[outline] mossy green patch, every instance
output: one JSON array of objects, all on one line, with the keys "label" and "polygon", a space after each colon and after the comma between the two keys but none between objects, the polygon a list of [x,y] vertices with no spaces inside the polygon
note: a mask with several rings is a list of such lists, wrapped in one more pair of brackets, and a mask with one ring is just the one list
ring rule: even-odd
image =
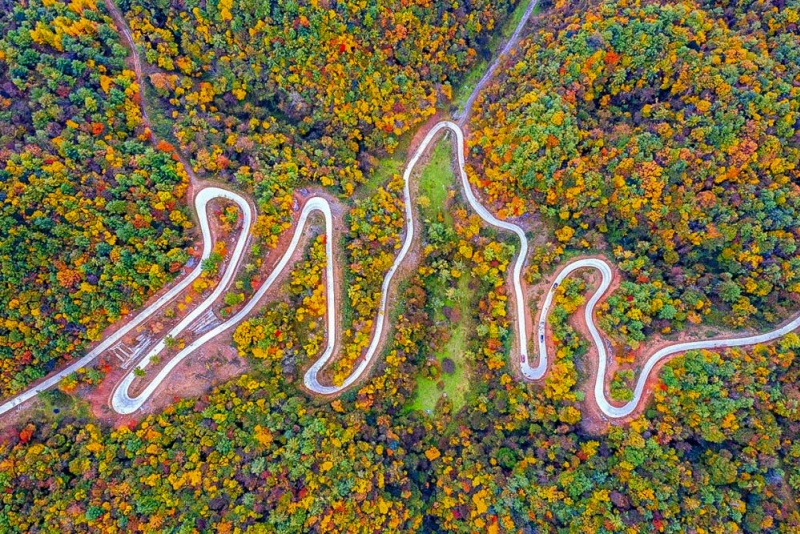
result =
[{"label": "mossy green patch", "polygon": [[[447,321],[444,311],[445,306],[457,311],[457,318],[452,325],[452,335],[435,354],[442,370],[435,379],[421,373],[417,376],[417,394],[410,408],[432,413],[439,399],[444,395],[451,401],[453,411],[459,410],[465,403],[469,387],[469,361],[467,350],[469,335],[473,328],[470,309],[471,295],[468,275],[462,275],[453,290],[447,292],[440,288],[442,297],[437,300],[433,315],[435,322]],[[447,372],[446,358],[452,362],[452,372]],[[439,386],[440,381],[443,387]]]},{"label": "mossy green patch", "polygon": [[449,191],[457,185],[452,165],[452,150],[451,143],[443,138],[435,147],[428,163],[423,171],[419,181],[419,190],[417,200],[424,219],[433,220],[441,213],[445,223],[451,224],[452,218],[449,212],[445,207],[448,199]]}]

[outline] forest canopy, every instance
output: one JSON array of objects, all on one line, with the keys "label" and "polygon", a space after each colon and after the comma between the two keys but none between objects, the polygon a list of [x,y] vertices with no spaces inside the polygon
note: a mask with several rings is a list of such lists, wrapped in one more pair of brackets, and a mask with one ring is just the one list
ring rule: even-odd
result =
[{"label": "forest canopy", "polygon": [[470,141],[473,180],[509,215],[520,214],[519,197],[528,200],[527,209],[541,214],[556,227],[556,239],[569,247],[597,247],[606,244],[625,273],[640,282],[663,284],[662,290],[677,303],[679,320],[716,309],[711,317],[737,327],[763,320],[776,323],[800,306],[800,166],[800,43],[797,26],[797,2],[721,2],[606,2],[580,9],[564,6],[542,18],[477,102]]},{"label": "forest canopy", "polygon": [[79,356],[88,342],[97,340],[104,328],[141,305],[149,295],[163,286],[186,262],[187,229],[192,227],[185,201],[188,179],[182,167],[168,153],[154,149],[145,131],[134,73],[125,66],[126,52],[102,3],[84,0],[65,3],[48,0],[17,2],[0,16],[0,251],[0,397],[17,392],[64,360]]},{"label": "forest canopy", "polygon": [[[580,271],[554,288],[548,331],[553,356],[544,381],[522,382],[509,359],[513,338],[507,279],[516,243],[482,224],[449,182],[449,144],[442,141],[425,171],[417,208],[424,222],[416,257],[398,288],[385,348],[367,378],[336,399],[312,399],[299,380],[325,343],[325,236],[310,233],[278,295],[236,328],[232,338],[249,371],[199,395],[112,425],[86,413],[84,399],[53,390],[37,399],[37,421],[22,413],[0,441],[0,532],[404,532],[791,533],[800,531],[800,360],[800,337],[794,332],[769,345],[687,352],[662,366],[645,405],[622,423],[606,424],[587,394],[594,354],[577,321],[596,280]],[[126,0],[122,5],[147,63],[146,103],[103,3],[24,0],[0,17],[0,257],[2,268],[0,335],[3,395],[18,388],[155,290],[187,261],[186,173],[168,150],[153,149],[139,106],[152,108],[152,129],[190,155],[200,174],[256,193],[260,214],[253,251],[275,247],[291,216],[295,189],[316,185],[340,196],[348,208],[339,249],[344,260],[343,350],[327,381],[340,383],[367,344],[383,275],[393,260],[404,226],[400,175],[373,174],[404,134],[448,104],[460,76],[478,61],[511,6],[441,0],[263,2],[244,0]],[[559,0],[536,15],[518,49],[501,64],[467,125],[469,177],[502,216],[538,225],[555,237],[530,253],[528,279],[545,276],[557,257],[603,249],[624,272],[599,317],[602,328],[634,347],[655,332],[705,321],[736,327],[776,321],[800,309],[798,272],[800,49],[798,0],[604,0],[572,4]],[[263,280],[249,257],[226,310]],[[609,380],[612,400],[627,401],[636,365],[628,365]],[[421,384],[438,393],[430,408],[418,409]],[[237,212],[222,207],[214,218],[233,230]],[[443,374],[464,380],[457,400]],[[208,271],[218,269],[225,255],[216,250]],[[455,360],[440,357],[454,345],[463,349]]]},{"label": "forest canopy", "polygon": [[256,234],[271,241],[285,218],[293,189],[307,185],[320,185],[348,197],[367,179],[383,157],[396,151],[402,135],[424,122],[452,99],[454,85],[487,51],[488,40],[517,2],[478,0],[467,5],[449,0],[353,2],[336,1],[254,2],[249,0],[183,1],[124,0],[120,5],[150,66],[149,83],[153,85],[164,114],[154,128],[164,136],[174,135],[180,147],[191,157],[199,175],[227,180],[254,191],[261,212]]}]

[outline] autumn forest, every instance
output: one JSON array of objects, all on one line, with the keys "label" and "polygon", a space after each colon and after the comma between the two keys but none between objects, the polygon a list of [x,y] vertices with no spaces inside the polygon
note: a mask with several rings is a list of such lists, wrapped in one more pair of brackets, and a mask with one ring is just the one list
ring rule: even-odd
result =
[{"label": "autumn forest", "polygon": [[800,0],[288,0],[0,0],[0,532],[393,532],[790,533],[800,528],[800,235]]}]

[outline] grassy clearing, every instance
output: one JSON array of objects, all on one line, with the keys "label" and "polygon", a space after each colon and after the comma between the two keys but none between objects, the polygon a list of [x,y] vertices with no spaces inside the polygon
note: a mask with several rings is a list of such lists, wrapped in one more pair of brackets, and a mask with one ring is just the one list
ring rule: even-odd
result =
[{"label": "grassy clearing", "polygon": [[[468,374],[469,366],[466,356],[467,345],[471,329],[470,312],[469,306],[470,300],[469,281],[467,276],[462,276],[451,298],[443,299],[443,304],[458,310],[460,315],[460,320],[455,327],[450,338],[434,356],[441,362],[448,358],[452,360],[455,368],[451,375],[443,371],[436,381],[418,374],[416,382],[417,388],[416,396],[410,408],[432,413],[435,408],[436,404],[444,393],[452,403],[454,412],[458,410],[464,405],[469,387],[469,378]],[[435,318],[437,322],[445,319],[441,308],[435,311]],[[440,380],[444,387],[440,390],[437,384]]]},{"label": "grassy clearing", "polygon": [[473,90],[489,66],[489,60],[481,59],[466,73],[456,90],[451,106],[461,111]]},{"label": "grassy clearing", "polygon": [[39,393],[37,396],[38,402],[30,407],[29,406],[27,418],[32,421],[37,421],[43,424],[56,424],[63,418],[67,416],[79,418],[88,418],[92,417],[92,413],[91,408],[87,402],[79,397],[77,393],[69,394],[63,392],[57,388],[53,388]]},{"label": "grassy clearing", "polygon": [[448,192],[455,187],[455,177],[452,167],[452,149],[449,140],[442,139],[435,147],[427,164],[420,177],[418,201],[424,219],[434,220],[440,212],[443,216],[448,226],[452,219],[450,213],[444,207],[448,199]]},{"label": "grassy clearing", "polygon": [[[451,142],[442,140],[437,145],[432,152],[431,157],[422,174],[419,187],[419,194],[428,198],[431,205],[440,209],[446,200],[448,189],[455,187],[455,177],[451,166],[452,153]],[[401,144],[395,153],[382,159],[365,184],[361,185],[358,191],[359,197],[366,196],[388,181],[393,175],[402,173],[411,137],[408,135],[401,140]],[[422,213],[425,218],[433,216],[438,212],[433,208],[423,208]]]},{"label": "grassy clearing", "polygon": [[[432,413],[439,399],[446,394],[452,403],[454,411],[460,409],[465,403],[469,387],[469,364],[466,354],[470,333],[473,329],[470,306],[472,301],[472,294],[469,287],[469,277],[464,274],[453,288],[443,281],[435,280],[425,289],[431,295],[437,297],[432,312],[432,320],[438,324],[449,323],[444,311],[445,307],[452,308],[458,317],[457,321],[449,324],[452,334],[434,355],[440,363],[449,358],[454,364],[454,371],[449,374],[443,371],[436,379],[425,377],[420,373],[417,377],[417,389],[416,396],[409,408]],[[447,225],[452,225],[452,219],[447,206],[450,190],[455,187],[456,179],[451,160],[451,146],[449,141],[443,139],[435,147],[428,163],[420,176],[419,185],[420,209],[425,220],[437,220],[440,214]],[[441,380],[443,388],[439,389],[438,384]]]}]

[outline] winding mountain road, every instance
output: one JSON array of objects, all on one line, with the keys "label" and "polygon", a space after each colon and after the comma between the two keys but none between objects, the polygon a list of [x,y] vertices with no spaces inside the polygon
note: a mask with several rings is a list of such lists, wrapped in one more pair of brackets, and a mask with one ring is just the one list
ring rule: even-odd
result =
[{"label": "winding mountain road", "polygon": [[[87,354],[64,369],[59,371],[31,388],[0,405],[0,415],[34,397],[39,393],[53,387],[65,377],[90,364],[98,357],[120,341],[134,329],[183,292],[200,276],[202,269],[202,260],[191,272],[133,318],[100,343]],[[239,194],[217,187],[208,187],[199,191],[195,198],[195,209],[200,217],[203,245],[201,260],[208,258],[212,251],[212,241],[207,212],[207,206],[210,201],[219,198],[235,202],[243,214],[244,231],[240,235],[234,251],[223,276],[223,280],[214,292],[217,296],[224,286],[234,275],[238,269],[253,220],[252,210],[246,200]],[[201,314],[212,304],[213,300],[209,297],[189,314],[167,335],[176,335]],[[159,353],[163,348],[166,340],[161,340],[157,346]],[[152,350],[147,355],[153,355]]]},{"label": "winding mountain road", "polygon": [[[595,400],[602,413],[611,418],[624,418],[634,411],[642,399],[647,379],[657,364],[670,356],[692,350],[725,348],[763,343],[777,339],[800,326],[800,315],[782,327],[763,334],[744,337],[732,337],[676,344],[663,348],[648,358],[638,380],[633,399],[623,406],[614,406],[606,397],[604,383],[608,362],[608,354],[594,320],[594,308],[609,288],[613,277],[612,268],[606,261],[594,258],[577,260],[566,265],[557,275],[542,304],[537,332],[538,360],[535,366],[531,366],[527,348],[529,344],[526,323],[528,308],[522,281],[522,271],[528,251],[528,240],[521,226],[497,219],[479,201],[471,188],[465,168],[465,141],[462,129],[452,121],[441,121],[431,128],[404,170],[404,197],[407,226],[400,251],[382,282],[382,295],[370,344],[359,363],[347,378],[339,385],[326,385],[319,382],[318,375],[333,356],[337,333],[334,270],[332,245],[334,241],[332,216],[329,202],[323,197],[313,196],[305,203],[291,241],[278,264],[250,301],[232,318],[202,336],[179,352],[158,374],[138,397],[130,397],[127,391],[135,376],[130,372],[114,392],[111,406],[120,413],[131,413],[141,406],[178,363],[202,345],[240,323],[254,310],[264,295],[287,267],[302,237],[310,214],[318,210],[324,215],[326,231],[326,287],[328,334],[325,351],[304,375],[304,386],[314,393],[329,396],[338,394],[362,378],[379,351],[386,322],[389,291],[395,274],[407,256],[415,238],[414,205],[410,190],[410,182],[415,166],[442,132],[453,133],[460,184],[469,205],[487,224],[516,234],[521,244],[510,275],[516,312],[516,333],[520,348],[518,357],[523,378],[532,381],[542,379],[548,370],[547,333],[546,323],[558,285],[579,269],[597,269],[603,280],[585,307],[585,319],[598,354],[598,370],[594,387]],[[217,287],[218,292],[223,291],[227,283],[225,278]],[[213,302],[217,296],[211,295],[207,302]],[[157,346],[163,349],[163,342]]]},{"label": "winding mountain road", "polygon": [[[611,418],[624,418],[635,410],[642,398],[647,379],[657,364],[670,356],[692,350],[713,349],[751,345],[772,341],[800,327],[800,315],[785,325],[763,334],[744,337],[731,337],[675,344],[665,347],[648,357],[638,380],[633,399],[623,406],[614,406],[606,397],[604,384],[608,361],[608,354],[594,319],[594,307],[607,291],[613,278],[612,268],[606,261],[594,258],[577,260],[566,265],[558,274],[548,292],[542,305],[537,332],[538,360],[535,366],[531,366],[527,348],[529,344],[526,323],[528,310],[522,280],[522,272],[529,246],[524,230],[518,225],[498,219],[487,210],[476,197],[470,185],[465,169],[465,144],[463,131],[457,123],[442,120],[432,128],[421,143],[404,171],[404,198],[408,224],[402,247],[382,284],[382,296],[372,340],[361,362],[340,386],[321,385],[317,379],[318,372],[329,360],[336,334],[332,318],[337,311],[329,305],[329,342],[325,354],[309,369],[304,378],[305,387],[317,394],[334,395],[346,389],[361,377],[377,353],[387,314],[387,296],[393,276],[407,255],[414,238],[414,211],[409,208],[412,204],[409,184],[415,165],[443,130],[454,133],[458,172],[462,190],[470,206],[487,224],[515,234],[519,238],[520,248],[516,256],[511,274],[516,315],[516,333],[520,348],[518,357],[522,374],[529,381],[541,380],[548,370],[547,333],[547,322],[558,285],[579,269],[597,269],[602,277],[601,283],[585,307],[585,319],[598,354],[598,370],[594,387],[595,400],[602,413]],[[329,304],[333,302],[329,284]]]},{"label": "winding mountain road", "polygon": [[[333,221],[330,203],[321,196],[311,197],[304,205],[290,242],[276,266],[252,298],[231,318],[202,335],[181,350],[157,373],[140,394],[131,397],[130,388],[135,378],[133,370],[126,375],[111,395],[111,406],[119,413],[128,414],[137,411],[179,363],[204,344],[236,326],[255,310],[269,289],[288,267],[293,255],[305,232],[309,216],[315,212],[322,213],[325,222],[327,263],[325,274],[328,332],[325,350],[304,375],[304,385],[309,391],[330,397],[348,388],[364,376],[379,351],[386,322],[389,290],[396,273],[408,254],[415,239],[414,205],[409,186],[414,168],[441,132],[453,133],[460,184],[468,204],[488,225],[516,234],[520,244],[510,275],[516,319],[515,332],[519,347],[518,357],[522,376],[529,381],[543,379],[548,368],[547,337],[547,321],[557,287],[565,279],[580,269],[596,269],[603,279],[585,307],[584,317],[598,355],[598,368],[594,389],[595,400],[601,412],[610,418],[619,419],[630,415],[643,399],[647,380],[658,364],[676,354],[691,350],[728,348],[770,342],[800,327],[800,314],[783,326],[762,334],[674,344],[663,348],[648,357],[638,379],[632,400],[620,407],[608,402],[604,386],[608,363],[608,353],[594,320],[594,307],[608,290],[613,277],[612,268],[606,261],[595,258],[578,260],[565,265],[557,275],[542,304],[536,335],[539,356],[534,367],[527,349],[530,344],[526,322],[529,311],[521,278],[529,247],[527,237],[521,226],[496,218],[482,205],[471,188],[465,169],[465,149],[464,134],[459,124],[444,120],[431,128],[404,170],[404,197],[407,226],[400,251],[383,279],[381,300],[370,344],[352,373],[339,385],[324,385],[318,381],[319,373],[333,358],[337,338],[333,242]],[[202,260],[211,256],[212,244],[207,206],[213,199],[223,199],[236,203],[242,215],[242,230],[222,277],[212,294],[189,313],[141,359],[138,366],[144,369],[165,348],[167,336],[176,337],[211,307],[228,287],[239,268],[254,220],[253,209],[242,195],[219,187],[204,187],[197,192],[194,203],[203,236]],[[184,291],[202,273],[200,265],[82,358],[26,391],[0,405],[0,414],[8,411],[56,384],[66,376],[89,364]],[[494,72],[498,63],[515,45],[536,4],[533,0],[528,6],[513,35],[472,92],[458,120],[460,124],[466,120],[478,93]],[[140,86],[144,88],[140,61],[130,33],[112,0],[105,1],[131,48]],[[181,158],[194,183],[196,179],[187,163]]]},{"label": "winding mountain road", "polygon": [[[326,281],[327,314],[329,325],[336,325],[334,320],[336,311],[334,296],[332,233],[333,221],[329,202],[324,197],[313,197],[305,203],[291,241],[282,257],[268,277],[248,302],[231,318],[210,330],[192,342],[170,359],[139,395],[132,397],[129,393],[130,386],[135,378],[133,371],[127,374],[117,387],[112,395],[111,402],[112,408],[119,413],[130,414],[140,408],[178,364],[201,346],[242,322],[256,307],[269,289],[286,269],[303,235],[309,216],[317,210],[324,215],[326,230],[326,252],[327,256]],[[320,360],[332,356],[336,332],[332,331],[328,336],[327,348]],[[212,294],[204,303],[212,304],[216,299]],[[223,291],[226,285],[221,281],[216,290]],[[207,218],[201,217],[201,223]],[[242,232],[246,236],[249,232]],[[237,244],[242,242],[241,237]]]}]

